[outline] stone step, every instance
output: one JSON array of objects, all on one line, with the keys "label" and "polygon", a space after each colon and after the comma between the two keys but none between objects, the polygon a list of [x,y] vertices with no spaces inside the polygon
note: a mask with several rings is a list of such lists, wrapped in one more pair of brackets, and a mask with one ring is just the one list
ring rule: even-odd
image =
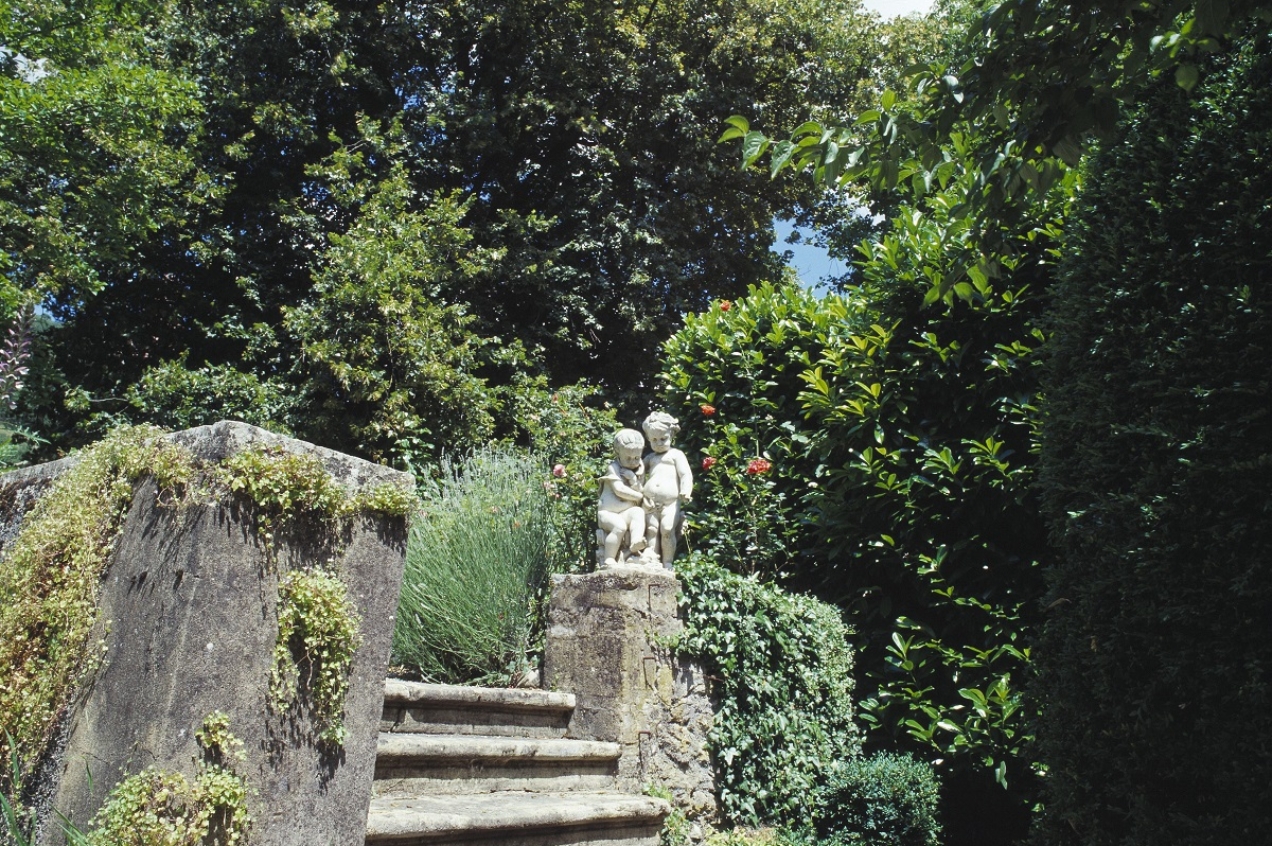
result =
[{"label": "stone step", "polygon": [[657,846],[662,823],[671,808],[666,802],[651,797],[618,794],[580,793],[568,795],[501,793],[469,796],[376,797],[371,801],[366,846],[423,846],[516,844],[520,846]]},{"label": "stone step", "polygon": [[378,739],[374,791],[377,796],[416,794],[473,794],[512,790],[548,792],[609,790],[615,785],[620,748],[616,743],[548,738],[491,737],[472,735],[447,735],[382,733]]},{"label": "stone step", "polygon": [[385,685],[385,699],[381,727],[381,732],[530,737],[564,737],[575,704],[575,697],[571,694],[533,689],[506,689],[419,683],[389,678]]}]

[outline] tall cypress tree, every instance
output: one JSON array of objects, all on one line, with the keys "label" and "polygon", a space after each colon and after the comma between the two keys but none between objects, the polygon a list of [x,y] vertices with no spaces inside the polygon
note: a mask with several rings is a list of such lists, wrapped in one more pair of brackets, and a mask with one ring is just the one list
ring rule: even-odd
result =
[{"label": "tall cypress tree", "polygon": [[1155,87],[1094,162],[1055,298],[1043,464],[1045,502],[1062,559],[1051,574],[1048,618],[1036,658],[1039,671],[1033,693],[1046,710],[1037,734],[1040,756],[1047,766],[1045,814],[1037,828],[1037,842],[1049,844],[1229,844],[1265,840],[1267,808],[1272,807],[1272,693],[1268,686],[1272,649],[1267,636],[1272,604],[1272,240],[1272,39],[1260,32],[1209,65],[1191,96],[1168,79]]}]

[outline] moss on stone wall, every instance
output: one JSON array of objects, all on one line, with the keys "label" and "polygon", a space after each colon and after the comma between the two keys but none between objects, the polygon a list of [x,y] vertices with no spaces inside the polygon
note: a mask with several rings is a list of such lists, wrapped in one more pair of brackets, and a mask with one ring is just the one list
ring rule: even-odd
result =
[{"label": "moss on stone wall", "polygon": [[[92,668],[98,649],[88,641],[97,617],[97,596],[114,540],[131,503],[135,484],[143,474],[154,476],[162,492],[171,495],[189,486],[197,472],[188,452],[160,438],[158,429],[142,427],[120,430],[80,453],[78,462],[57,480],[28,516],[0,566],[0,624],[0,665],[9,669],[0,683],[0,724],[11,738],[0,751],[6,760],[13,757],[24,770],[38,761],[55,730],[58,719],[78,681]],[[12,791],[12,775],[0,776],[0,785]]]}]

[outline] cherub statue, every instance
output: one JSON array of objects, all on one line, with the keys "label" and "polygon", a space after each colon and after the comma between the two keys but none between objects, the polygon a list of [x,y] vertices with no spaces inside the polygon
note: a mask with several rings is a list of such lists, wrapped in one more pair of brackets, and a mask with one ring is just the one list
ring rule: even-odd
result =
[{"label": "cherub statue", "polygon": [[[622,429],[613,436],[615,460],[611,461],[604,476],[600,478],[600,492],[598,506],[598,544],[602,567],[615,567],[629,555],[636,556],[646,548],[646,514],[642,505],[644,497],[643,485],[644,467],[642,460],[644,439],[640,432],[632,429]],[[622,543],[625,537],[629,539],[625,550]]]},{"label": "cherub statue", "polygon": [[669,569],[675,555],[681,520],[680,504],[689,502],[692,495],[693,478],[689,463],[683,452],[673,447],[672,442],[680,427],[677,419],[664,412],[653,412],[645,420],[642,427],[653,451],[644,459],[646,479],[643,488],[649,542],[644,559],[651,564],[660,563]]}]

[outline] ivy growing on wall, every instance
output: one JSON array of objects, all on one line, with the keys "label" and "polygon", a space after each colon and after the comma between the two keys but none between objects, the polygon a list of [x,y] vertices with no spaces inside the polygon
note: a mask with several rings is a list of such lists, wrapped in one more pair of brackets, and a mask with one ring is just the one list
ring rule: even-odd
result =
[{"label": "ivy growing on wall", "polygon": [[708,739],[714,761],[721,809],[728,821],[741,824],[802,824],[813,814],[816,790],[825,774],[839,762],[860,754],[860,740],[853,719],[852,653],[848,644],[848,631],[836,609],[818,600],[785,592],[775,586],[732,573],[702,555],[692,555],[678,562],[686,630],[676,646],[680,653],[702,659],[714,680],[713,695],[717,700],[715,720]]}]

